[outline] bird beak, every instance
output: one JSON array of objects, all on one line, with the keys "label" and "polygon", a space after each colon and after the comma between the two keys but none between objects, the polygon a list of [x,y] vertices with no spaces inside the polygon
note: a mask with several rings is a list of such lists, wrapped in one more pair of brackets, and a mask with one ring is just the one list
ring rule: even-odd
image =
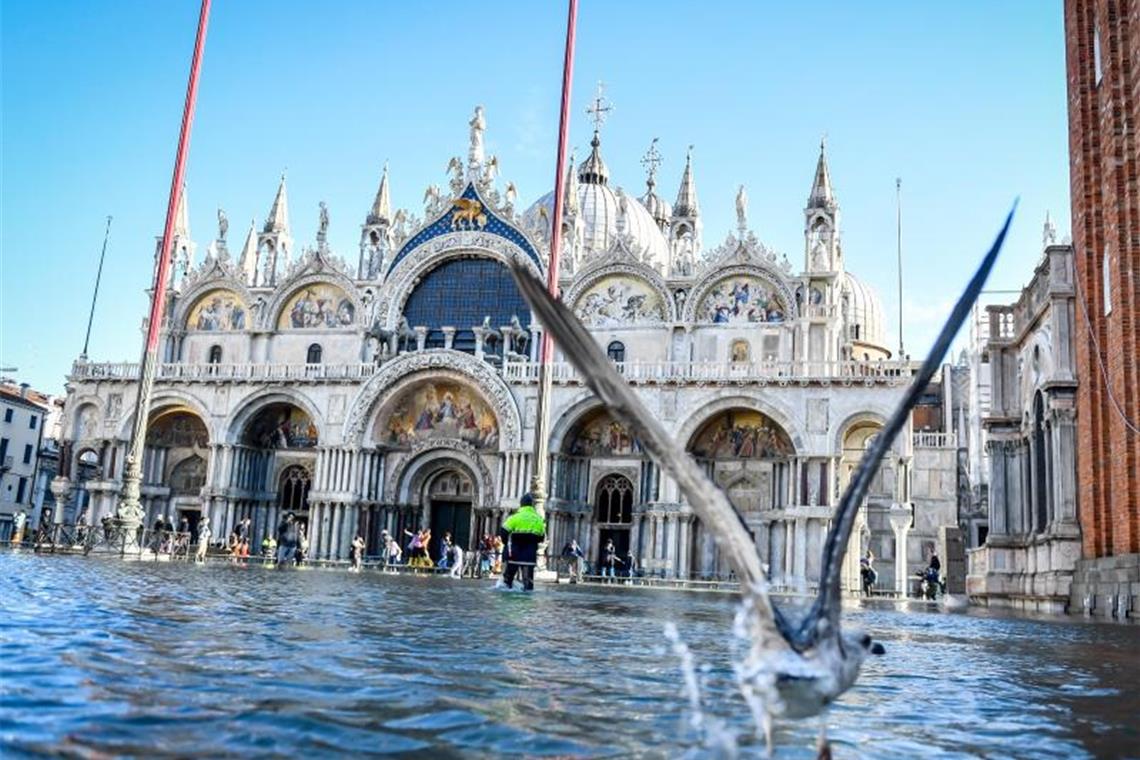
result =
[{"label": "bird beak", "polygon": [[885,647],[881,643],[875,642],[877,643],[873,643],[870,649],[870,654],[878,656],[884,655],[886,652]]}]

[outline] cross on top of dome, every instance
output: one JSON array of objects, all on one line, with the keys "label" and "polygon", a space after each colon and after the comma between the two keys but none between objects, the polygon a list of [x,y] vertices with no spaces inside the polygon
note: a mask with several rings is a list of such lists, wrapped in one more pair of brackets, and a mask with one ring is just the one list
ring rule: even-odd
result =
[{"label": "cross on top of dome", "polygon": [[649,148],[642,158],[640,164],[647,169],[647,184],[651,189],[655,184],[655,175],[658,168],[663,161],[663,157],[656,147],[659,138],[654,137]]},{"label": "cross on top of dome", "polygon": [[591,104],[586,110],[594,123],[594,129],[595,133],[599,132],[609,112],[613,109],[613,104],[604,98],[604,84],[599,80],[597,87],[597,91],[594,99]]}]

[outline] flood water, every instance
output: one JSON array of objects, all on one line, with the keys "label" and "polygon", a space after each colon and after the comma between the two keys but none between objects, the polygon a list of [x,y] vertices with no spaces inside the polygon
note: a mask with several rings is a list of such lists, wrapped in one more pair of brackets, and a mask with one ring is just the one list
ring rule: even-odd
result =
[{"label": "flood water", "polygon": [[[394,753],[427,758],[463,756],[653,757],[710,756],[688,726],[678,662],[666,646],[662,624],[673,621],[703,667],[705,707],[737,733],[742,755],[763,756],[746,708],[733,686],[728,653],[734,597],[616,588],[542,586],[532,595],[495,592],[484,582],[332,571],[130,563],[107,560],[0,553],[0,754],[7,756],[317,756]],[[830,712],[829,723],[835,757],[1140,757],[1140,626],[853,606],[844,617],[885,643],[888,655],[870,660],[855,688]],[[817,722],[778,725],[776,757],[813,757]]]}]

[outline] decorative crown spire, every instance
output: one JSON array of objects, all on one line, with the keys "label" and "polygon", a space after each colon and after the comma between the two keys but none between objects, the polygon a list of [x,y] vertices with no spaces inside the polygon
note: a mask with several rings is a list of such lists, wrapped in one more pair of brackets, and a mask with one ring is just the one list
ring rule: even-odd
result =
[{"label": "decorative crown spire", "polygon": [[579,210],[578,188],[578,184],[574,166],[575,162],[574,150],[572,148],[567,168],[567,175],[565,189],[565,196],[563,201],[566,211],[570,213],[575,213]]},{"label": "decorative crown spire", "polygon": [[264,233],[277,232],[288,232],[289,228],[286,183],[285,175],[283,172],[274,201],[264,226]]},{"label": "decorative crown spire", "polygon": [[835,202],[826,155],[826,137],[820,141],[820,152],[809,201],[809,206],[833,206]]},{"label": "decorative crown spire", "polygon": [[187,192],[185,183],[183,183],[179,197],[179,202],[176,213],[173,232],[175,237],[185,241],[190,240],[190,235],[187,200]]},{"label": "decorative crown spire", "polygon": [[257,270],[257,236],[256,223],[255,219],[251,219],[249,230],[239,258],[239,269],[244,273],[246,284],[251,285],[255,282]]},{"label": "decorative crown spire", "polygon": [[646,182],[647,186],[647,194],[652,194],[655,186],[655,176],[657,171],[663,160],[663,158],[656,146],[660,138],[654,137],[649,148],[642,158],[641,161],[642,166],[646,168],[647,174]]},{"label": "decorative crown spire", "polygon": [[367,219],[367,224],[389,223],[392,217],[391,210],[389,186],[388,163],[385,162],[379,187]]},{"label": "decorative crown spire", "polygon": [[677,197],[673,210],[675,217],[699,217],[699,205],[692,170],[692,160],[693,146],[689,145],[686,161]]}]

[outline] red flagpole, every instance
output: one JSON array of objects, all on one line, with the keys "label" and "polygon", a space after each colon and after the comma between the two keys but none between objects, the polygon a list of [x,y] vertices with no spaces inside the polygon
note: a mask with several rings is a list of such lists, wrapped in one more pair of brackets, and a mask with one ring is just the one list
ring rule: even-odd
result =
[{"label": "red flagpole", "polygon": [[[550,293],[557,296],[560,267],[560,256],[566,161],[577,11],[577,0],[569,0],[562,84],[559,132],[556,163],[550,253],[547,277],[547,286]],[[535,435],[535,449],[531,490],[535,508],[542,514],[546,503],[549,450],[548,434],[550,417],[550,397],[552,389],[552,368],[553,342],[551,336],[544,329],[539,351],[540,369]]]},{"label": "red flagpole", "polygon": [[139,498],[142,474],[141,466],[150,409],[150,401],[158,360],[159,339],[163,323],[172,254],[171,247],[175,218],[181,199],[188,148],[195,107],[202,56],[206,37],[211,0],[202,0],[173,173],[166,217],[153,284],[152,298],[140,371],[138,394],[122,500],[117,511],[120,521],[137,525],[142,513]]}]

